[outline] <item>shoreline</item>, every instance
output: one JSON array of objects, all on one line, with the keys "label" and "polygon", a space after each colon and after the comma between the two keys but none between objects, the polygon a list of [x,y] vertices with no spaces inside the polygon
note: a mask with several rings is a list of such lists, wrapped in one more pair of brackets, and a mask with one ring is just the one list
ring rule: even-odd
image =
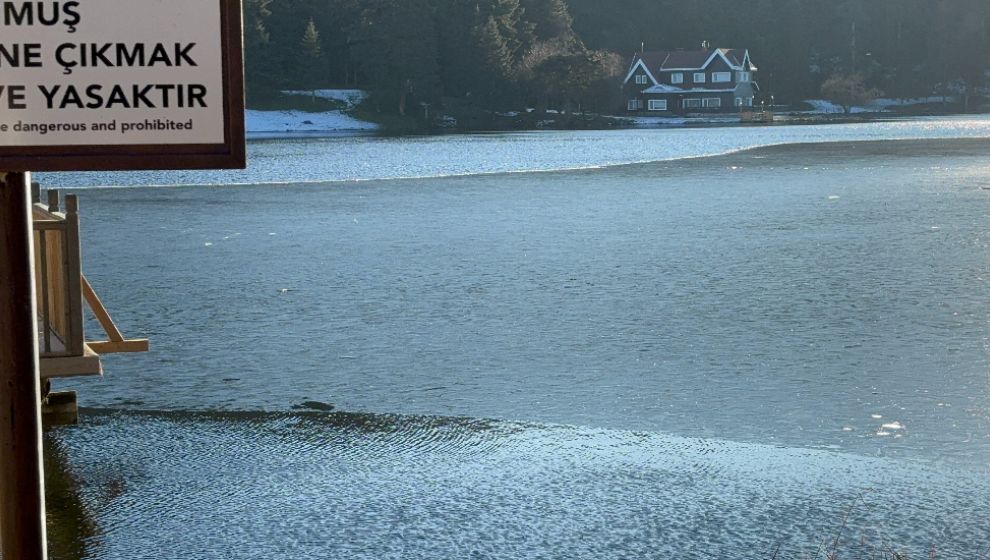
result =
[{"label": "shoreline", "polygon": [[[725,159],[727,164],[736,163],[754,165],[766,165],[775,163],[771,156],[795,157],[803,153],[829,158],[839,158],[882,155],[896,157],[960,156],[985,157],[990,153],[990,136],[975,138],[921,138],[841,141],[802,142],[750,147],[724,153],[611,164],[551,169],[538,169],[441,174],[421,176],[280,181],[211,183],[76,186],[61,186],[56,188],[71,191],[83,191],[129,189],[263,187],[362,184],[397,182],[503,177],[516,177],[533,174],[563,174],[619,171],[640,166],[665,166],[694,167]],[[360,137],[364,134],[354,134],[341,137]],[[315,139],[320,137],[306,137],[293,139]]]},{"label": "shoreline", "polygon": [[[914,114],[889,111],[844,113],[810,112],[780,112],[772,123],[742,123],[737,114],[671,117],[657,116],[587,115],[595,122],[609,123],[609,126],[570,126],[566,125],[522,126],[512,123],[500,127],[480,128],[424,129],[413,133],[408,129],[394,130],[385,125],[351,116],[346,110],[311,112],[295,110],[246,109],[246,132],[248,141],[285,139],[330,138],[356,136],[436,136],[573,131],[600,131],[705,128],[768,127],[781,126],[860,124],[879,122],[908,121],[929,118],[955,118],[978,117],[989,113],[952,113]],[[585,117],[581,115],[571,115],[571,119]]]}]

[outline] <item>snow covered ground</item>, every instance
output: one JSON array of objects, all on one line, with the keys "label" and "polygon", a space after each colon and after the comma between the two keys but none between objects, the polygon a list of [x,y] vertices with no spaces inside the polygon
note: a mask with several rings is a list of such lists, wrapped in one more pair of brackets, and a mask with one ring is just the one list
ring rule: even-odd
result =
[{"label": "snow covered ground", "polygon": [[667,126],[679,126],[689,124],[739,124],[740,118],[738,114],[731,115],[698,115],[683,117],[643,116],[628,116],[616,117],[632,122],[634,126],[643,128]]},{"label": "snow covered ground", "polygon": [[[933,103],[954,102],[955,98],[951,96],[946,97],[940,96],[932,96],[928,97],[896,99],[881,98],[872,101],[863,106],[855,106],[849,111],[854,114],[891,112],[891,108]],[[812,110],[802,112],[806,114],[840,114],[844,112],[843,108],[839,105],[830,101],[821,99],[811,99],[804,102],[812,107]]]},{"label": "snow covered ground", "polygon": [[341,109],[322,112],[310,112],[295,110],[245,110],[247,136],[254,139],[283,137],[334,135],[371,132],[379,129],[376,124],[354,118],[346,113],[361,103],[368,95],[366,91],[354,89],[322,89],[313,91],[309,90],[292,90],[282,91],[282,95],[308,97],[314,96],[321,99],[336,101],[341,104]]},{"label": "snow covered ground", "polygon": [[354,89],[321,89],[319,90],[287,90],[280,92],[284,95],[299,96],[303,96],[307,97],[314,96],[321,99],[336,101],[345,105],[348,110],[360,104],[369,95],[364,90]]},{"label": "snow covered ground", "polygon": [[376,124],[360,120],[350,116],[341,111],[333,111],[314,113],[293,110],[271,111],[252,110],[245,110],[246,130],[249,138],[260,138],[281,137],[297,135],[304,136],[375,131],[379,128]]}]

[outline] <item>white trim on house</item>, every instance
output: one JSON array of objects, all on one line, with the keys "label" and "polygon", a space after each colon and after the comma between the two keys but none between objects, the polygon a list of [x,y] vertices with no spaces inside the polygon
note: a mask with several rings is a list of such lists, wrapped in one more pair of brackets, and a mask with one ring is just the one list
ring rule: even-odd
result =
[{"label": "white trim on house", "polygon": [[648,111],[668,111],[668,103],[666,99],[650,99],[648,102]]},{"label": "white trim on house", "polygon": [[643,94],[660,94],[679,93],[683,93],[687,91],[685,89],[665,84],[658,84],[658,85],[648,88],[642,91]]},{"label": "white trim on house", "polygon": [[753,65],[751,61],[748,49],[746,48],[743,61],[743,68],[748,68],[749,71],[753,72],[758,71],[758,68]]},{"label": "white trim on house", "polygon": [[726,88],[722,89],[714,88],[693,88],[687,89],[664,84],[657,84],[659,85],[642,90],[642,94],[671,94],[680,93],[684,94],[703,93],[734,93],[735,88]]},{"label": "white trim on house", "polygon": [[752,63],[749,57],[749,53],[748,49],[744,49],[744,57],[742,65],[733,64],[722,51],[722,49],[715,49],[711,55],[701,67],[668,68],[663,66],[658,70],[665,72],[692,72],[706,69],[716,57],[721,57],[726,64],[734,71],[745,70],[748,61],[751,71],[759,71]]},{"label": "white trim on house", "polygon": [[660,84],[650,71],[642,58],[639,58],[629,71],[622,85],[626,85],[635,73],[638,67],[642,67],[643,69],[653,82],[656,85]]},{"label": "white trim on house", "polygon": [[[733,70],[741,70],[742,67],[734,64],[733,65],[722,51],[722,49],[715,49],[713,53],[705,63],[701,69],[707,68],[714,60],[716,56],[721,57],[726,64]],[[747,55],[749,50],[746,50]]]}]

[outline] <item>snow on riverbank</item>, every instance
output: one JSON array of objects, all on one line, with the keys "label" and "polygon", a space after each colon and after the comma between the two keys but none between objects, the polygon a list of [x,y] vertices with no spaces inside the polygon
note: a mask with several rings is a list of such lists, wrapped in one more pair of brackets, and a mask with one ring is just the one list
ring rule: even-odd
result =
[{"label": "snow on riverbank", "polygon": [[316,113],[305,112],[296,110],[266,111],[247,109],[246,114],[246,129],[249,138],[257,138],[287,136],[295,135],[308,136],[336,133],[371,132],[379,129],[376,124],[354,118],[341,111],[332,111]]},{"label": "snow on riverbank", "polygon": [[681,117],[645,116],[628,116],[616,117],[630,122],[637,128],[680,126],[691,124],[737,124],[741,121],[738,114],[731,115],[700,115]]},{"label": "snow on riverbank", "polygon": [[[930,97],[895,99],[876,99],[862,106],[853,106],[849,112],[854,114],[891,112],[891,108],[915,105],[941,103],[946,102],[950,103],[955,102],[955,98],[951,96],[946,97],[940,96],[930,96]],[[812,110],[802,112],[808,114],[840,114],[844,112],[842,106],[828,100],[816,99],[805,100],[805,103],[811,106]]]},{"label": "snow on riverbank", "polygon": [[284,95],[311,97],[340,102],[350,109],[360,104],[368,95],[367,91],[356,89],[322,89],[318,90],[287,90],[280,92]]},{"label": "snow on riverbank", "polygon": [[280,92],[285,96],[300,97],[314,97],[324,100],[336,102],[339,109],[320,112],[309,112],[298,110],[246,110],[246,130],[249,138],[269,138],[278,137],[334,135],[371,132],[379,129],[376,124],[357,119],[347,114],[364,100],[368,95],[366,91],[355,89],[321,89],[319,90],[288,90]]}]

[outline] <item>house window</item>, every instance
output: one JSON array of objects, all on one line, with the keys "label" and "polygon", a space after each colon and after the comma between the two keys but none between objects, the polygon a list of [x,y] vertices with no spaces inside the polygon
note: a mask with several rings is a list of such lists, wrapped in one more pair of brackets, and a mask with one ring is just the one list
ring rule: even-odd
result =
[{"label": "house window", "polygon": [[712,75],[712,83],[722,83],[731,82],[732,78],[731,72],[714,72]]},{"label": "house window", "polygon": [[694,83],[705,83],[706,81],[706,74],[702,72],[703,73],[694,73],[693,79]]},{"label": "house window", "polygon": [[679,84],[683,83],[684,79],[683,73],[672,73],[671,76],[671,83],[674,84]]},{"label": "house window", "polygon": [[637,111],[641,109],[643,105],[642,104],[642,100],[638,99],[630,99],[627,104],[627,110],[632,111]]},{"label": "house window", "polygon": [[641,75],[636,75],[635,79],[635,83],[640,85],[647,84],[648,82],[648,77],[644,74],[639,74]]},{"label": "house window", "polygon": [[751,76],[750,72],[744,71],[740,71],[742,72],[737,72],[737,82],[751,82]]},{"label": "house window", "polygon": [[721,108],[721,98],[706,98],[702,100],[702,106],[706,108]]},{"label": "house window", "polygon": [[753,97],[749,97],[745,98],[737,97],[735,99],[735,106],[740,107],[753,107]]},{"label": "house window", "polygon": [[683,108],[687,109],[694,108],[700,108],[702,99],[684,99],[682,105],[683,103]]},{"label": "house window", "polygon": [[648,107],[650,111],[666,111],[668,107],[667,100],[650,99],[649,102],[649,107]]}]

